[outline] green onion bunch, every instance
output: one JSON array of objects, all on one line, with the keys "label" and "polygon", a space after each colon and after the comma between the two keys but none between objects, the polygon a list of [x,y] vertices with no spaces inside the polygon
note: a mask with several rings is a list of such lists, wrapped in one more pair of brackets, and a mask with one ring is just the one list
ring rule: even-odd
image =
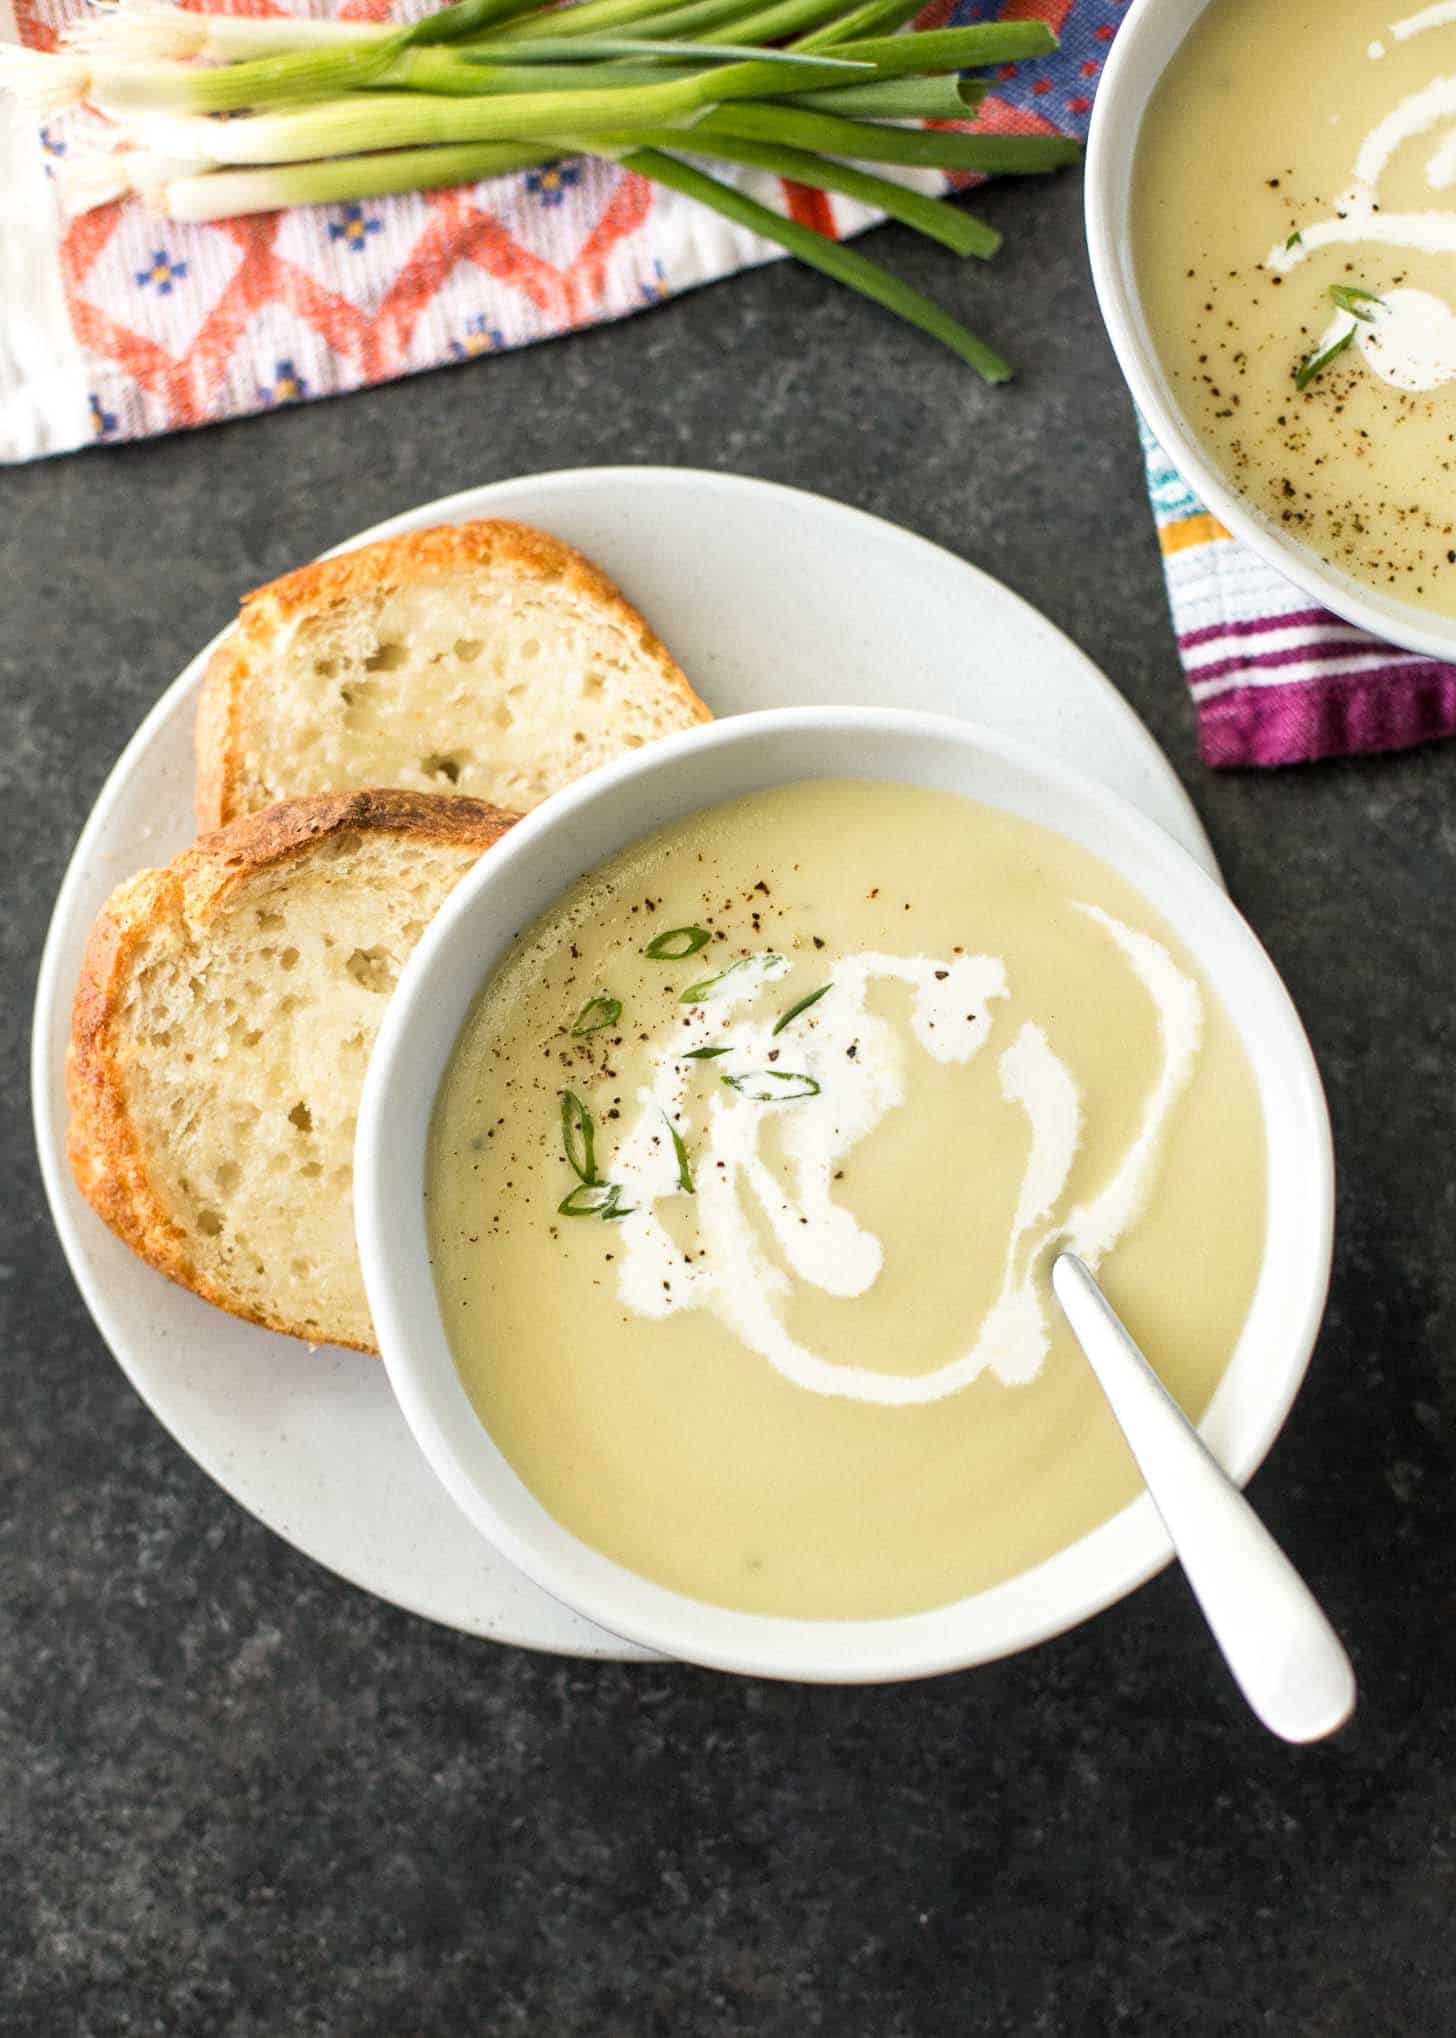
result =
[{"label": "green onion bunch", "polygon": [[760,235],[938,339],[994,384],[1012,373],[999,354],[936,304],[857,251],[755,201],[712,169],[724,165],[763,171],[876,208],[964,257],[990,258],[1001,238],[985,221],[882,170],[1045,173],[1077,159],[1078,145],[1058,137],[1006,137],[964,129],[987,88],[965,71],[1040,56],[1057,47],[1053,32],[1036,19],[899,33],[924,0],[588,0],[564,7],[535,0],[460,0],[408,27],[198,14],[154,0],[113,0],[72,34],[59,54],[0,49],[0,83],[47,111],[86,100],[112,119],[120,146],[67,169],[64,194],[75,209],[135,192],[154,210],[175,220],[216,220],[303,203],[346,202],[471,182],[584,154],[611,159]]}]

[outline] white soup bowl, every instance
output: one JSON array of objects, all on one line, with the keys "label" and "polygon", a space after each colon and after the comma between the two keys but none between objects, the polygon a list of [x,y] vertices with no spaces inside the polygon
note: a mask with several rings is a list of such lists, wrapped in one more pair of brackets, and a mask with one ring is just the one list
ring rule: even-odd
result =
[{"label": "white soup bowl", "polygon": [[1328,1287],[1334,1179],[1327,1114],[1316,1066],[1293,1006],[1264,950],[1223,892],[1171,837],[1115,795],[1031,749],[958,720],[889,710],[822,708],[747,714],[669,738],[593,773],[525,817],[456,887],[410,957],[386,1012],[364,1084],[355,1157],[356,1226],[368,1297],[388,1374],[414,1438],[451,1496],[485,1538],[543,1588],[602,1627],[673,1656],[735,1671],[819,1681],[891,1680],[932,1674],[991,1660],[1067,1628],[1123,1595],[1169,1560],[1169,1542],[1146,1494],[1048,1560],[1000,1585],[936,1609],[899,1618],[808,1620],[753,1615],[699,1602],[631,1572],[574,1537],[535,1499],[491,1439],[460,1382],[438,1306],[430,1264],[424,1191],[431,1108],[474,998],[516,937],[577,880],[643,834],[711,805],[773,786],[830,776],[916,784],[957,793],[1053,828],[1106,860],[1175,928],[1237,1027],[1258,1085],[1267,1135],[1267,1245],[1248,1320],[1200,1427],[1211,1449],[1235,1479],[1247,1480],[1275,1438],[1306,1371]]},{"label": "white soup bowl", "polygon": [[[1282,525],[1242,495],[1208,456],[1177,405],[1156,350],[1143,309],[1134,268],[1131,223],[1142,124],[1153,95],[1176,52],[1212,0],[1135,0],[1118,32],[1098,87],[1089,135],[1084,184],[1087,239],[1094,286],[1109,338],[1134,400],[1168,458],[1226,528],[1296,586],[1347,621],[1405,649],[1440,659],[1456,659],[1456,618],[1443,618],[1364,584],[1287,535]],[[1290,108],[1308,110],[1312,103],[1308,76],[1289,97]],[[1317,17],[1312,17],[1311,78],[1319,62]]]}]

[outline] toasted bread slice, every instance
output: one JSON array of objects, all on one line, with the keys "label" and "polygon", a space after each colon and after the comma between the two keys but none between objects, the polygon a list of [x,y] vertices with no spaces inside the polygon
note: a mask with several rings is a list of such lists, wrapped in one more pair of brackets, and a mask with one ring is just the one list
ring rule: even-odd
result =
[{"label": "toasted bread slice", "polygon": [[117,1234],[156,1269],[236,1316],[314,1342],[376,1348],[353,1237],[352,1144],[360,1085],[388,992],[418,937],[450,889],[514,818],[476,801],[391,791],[316,796],[277,806],[202,839],[163,869],[145,870],[112,893],[91,934],[74,1005],[68,1069],[70,1163],[81,1191]]},{"label": "toasted bread slice", "polygon": [[658,737],[712,718],[672,658],[641,617],[583,555],[541,531],[493,519],[433,528],[372,544],[288,575],[246,598],[238,625],[210,660],[198,712],[196,805],[200,828],[214,828],[279,800],[323,790],[387,785],[472,796],[520,813],[604,761]]}]

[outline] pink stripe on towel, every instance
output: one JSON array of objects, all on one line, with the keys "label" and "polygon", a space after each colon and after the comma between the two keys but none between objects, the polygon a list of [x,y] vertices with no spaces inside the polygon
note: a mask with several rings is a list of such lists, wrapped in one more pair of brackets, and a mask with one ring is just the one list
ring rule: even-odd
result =
[{"label": "pink stripe on towel", "polygon": [[1196,690],[1205,683],[1238,672],[1275,669],[1296,665],[1314,665],[1362,655],[1377,655],[1382,648],[1362,632],[1353,631],[1341,639],[1299,643],[1273,651],[1258,653],[1243,653],[1205,664],[1187,666],[1188,676]]},{"label": "pink stripe on towel", "polygon": [[1205,762],[1215,766],[1273,766],[1339,756],[1394,751],[1456,733],[1456,668],[1435,661],[1409,659],[1398,653],[1394,661],[1361,672],[1229,690],[1199,706],[1200,746]]},{"label": "pink stripe on towel", "polygon": [[1325,624],[1335,620],[1323,608],[1312,607],[1287,613],[1237,619],[1208,625],[1179,634],[1179,647],[1186,651],[1205,643],[1225,638],[1238,638],[1271,632],[1278,629]]}]

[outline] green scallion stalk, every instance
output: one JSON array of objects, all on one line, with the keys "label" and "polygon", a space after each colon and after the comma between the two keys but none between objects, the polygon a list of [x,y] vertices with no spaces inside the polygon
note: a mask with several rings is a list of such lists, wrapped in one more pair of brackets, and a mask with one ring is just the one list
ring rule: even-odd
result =
[{"label": "green scallion stalk", "polygon": [[809,110],[841,114],[848,118],[887,119],[964,120],[982,103],[989,88],[981,81],[967,80],[950,73],[927,78],[876,80],[795,95],[792,103]]},{"label": "green scallion stalk", "polygon": [[274,104],[314,101],[375,82],[391,69],[399,53],[397,42],[387,40],[369,44],[313,49],[222,66],[167,62],[93,63],[81,95],[107,113],[120,116],[150,112],[202,115]]},{"label": "green scallion stalk", "polygon": [[[887,178],[801,150],[775,144],[703,133],[695,128],[689,147],[693,154],[764,170],[808,187],[834,192],[875,208],[964,257],[990,258],[1001,245],[1001,234],[974,215],[941,199],[919,193]],[[669,136],[669,147],[683,145]]]},{"label": "green scallion stalk", "polygon": [[408,46],[419,47],[452,42],[481,33],[504,22],[535,11],[541,0],[456,0],[456,3],[424,17],[403,31],[403,40]]},{"label": "green scallion stalk", "polygon": [[864,0],[864,4],[857,6],[797,40],[794,46],[802,51],[831,48],[839,42],[865,36],[888,34],[911,20],[921,11],[923,0]]},{"label": "green scallion stalk", "polygon": [[[767,140],[855,161],[881,161],[916,167],[1035,174],[1048,172],[1080,159],[1080,144],[1055,136],[1011,136],[902,128],[800,110],[796,106],[722,105],[713,107],[688,132],[694,138],[706,132]],[[674,145],[692,146],[686,137]]]},{"label": "green scallion stalk", "polygon": [[560,36],[576,36],[621,28],[645,20],[662,11],[662,0],[579,0],[576,5],[537,12],[511,29],[512,37],[552,40]]},{"label": "green scallion stalk", "polygon": [[[728,100],[736,101],[791,94],[843,85],[849,75],[841,67],[846,60],[837,54],[832,58],[806,59],[789,75],[771,59],[750,60],[727,65],[703,74],[696,84],[697,102],[701,107]],[[875,70],[868,67],[861,77],[869,83]]]},{"label": "green scallion stalk", "polygon": [[675,157],[654,149],[639,149],[619,158],[626,166],[693,199],[742,226],[786,248],[799,259],[876,302],[943,343],[991,384],[1007,381],[1013,373],[1008,363],[943,309],[858,252],[783,217]]},{"label": "green scallion stalk", "polygon": [[819,66],[839,64],[852,81],[854,72],[873,73],[874,67],[870,61],[820,56],[801,56],[793,52],[757,48],[740,44],[690,42],[650,38],[601,36],[576,39],[560,38],[549,43],[503,40],[462,55],[470,63],[536,66],[559,60],[593,63],[600,59],[643,57],[665,57],[681,63],[700,60],[714,64],[725,60],[769,62],[799,68],[811,63]]},{"label": "green scallion stalk", "polygon": [[[602,41],[599,58],[576,60],[592,49],[590,42],[498,46],[463,51],[447,48],[395,49],[383,44],[356,50],[318,50],[216,68],[170,63],[94,64],[75,73],[65,98],[88,97],[117,115],[156,113],[200,114],[314,102],[335,92],[409,90],[468,97],[510,92],[598,90],[682,82],[703,72],[703,62],[749,62],[770,68],[779,95],[795,95],[796,72],[812,61],[811,79],[870,77],[870,65],[830,59],[802,59],[783,51],[748,57],[732,46],[681,45],[681,65],[610,62],[612,49],[633,47],[629,39],[621,44]],[[952,117],[965,109],[953,103],[954,80],[859,85],[876,94],[861,110],[880,115]],[[57,74],[76,60],[40,58]],[[667,53],[680,47],[665,43],[646,46]]]},{"label": "green scallion stalk", "polygon": [[[580,90],[570,95],[536,91],[464,97],[420,93],[374,92],[223,122],[180,116],[137,125],[143,143],[164,153],[221,164],[256,165],[314,160],[391,147],[440,146],[480,141],[559,141],[564,131],[578,138],[674,125],[720,98],[747,96],[762,90],[767,77],[782,90],[782,74],[774,64],[740,63],[688,78],[644,86]],[[837,74],[820,72],[816,82],[825,82]],[[816,78],[812,66],[803,75],[805,83]]]},{"label": "green scallion stalk", "polygon": [[954,70],[1044,55],[1058,48],[1058,38],[1045,22],[1037,20],[974,24],[961,28],[912,32],[900,35],[838,41],[833,46],[834,56],[862,58],[874,63],[880,75],[913,75],[942,70]]},{"label": "green scallion stalk", "polygon": [[313,162],[289,163],[261,168],[217,169],[201,174],[166,177],[142,194],[152,209],[173,220],[203,222],[270,212],[294,205],[355,202],[399,193],[464,185],[557,160],[562,151],[548,144],[533,146],[498,142],[372,152]]},{"label": "green scallion stalk", "polygon": [[745,42],[762,43],[779,42],[831,19],[842,11],[842,0],[770,0],[770,4],[757,7],[732,22],[735,36]]},{"label": "green scallion stalk", "polygon": [[[93,64],[83,95],[115,115],[155,112],[202,114],[315,102],[362,89],[474,96],[507,91],[569,90],[667,82],[663,68],[641,64],[626,73],[605,61],[609,53],[573,64],[485,68],[495,61],[489,53],[450,47],[405,47],[397,41],[334,47],[216,67],[166,63]],[[783,60],[794,66],[829,61],[788,56]],[[549,59],[555,46],[526,45]],[[780,90],[792,92],[791,79]]]},{"label": "green scallion stalk", "polygon": [[[663,8],[658,0],[659,12],[641,16],[629,25],[655,37],[671,37],[695,35],[734,24],[744,14],[746,0],[688,0],[688,4]],[[488,48],[491,38],[486,37],[480,46]],[[573,9],[572,27],[579,9]]]},{"label": "green scallion stalk", "polygon": [[[212,146],[193,131],[183,137],[186,147],[167,146],[174,155],[198,155],[223,163],[283,163],[380,147],[407,149],[467,141],[552,141],[567,132],[575,138],[678,123],[715,104],[789,90],[781,64],[752,60],[647,86],[615,86],[578,92],[515,92],[482,98],[450,98],[441,94],[378,92],[298,110],[215,123]],[[843,72],[810,63],[792,74],[794,91],[841,83]]]},{"label": "green scallion stalk", "polygon": [[[548,91],[568,94],[583,90],[651,85],[697,76],[702,67],[690,64],[676,66],[639,62],[497,64],[484,47],[479,52],[429,51],[410,52],[372,89],[398,90],[396,72],[409,64],[403,80],[409,87],[439,95],[466,98]],[[422,75],[415,72],[412,65],[436,58],[445,60]],[[539,45],[545,51],[555,46]]]}]

